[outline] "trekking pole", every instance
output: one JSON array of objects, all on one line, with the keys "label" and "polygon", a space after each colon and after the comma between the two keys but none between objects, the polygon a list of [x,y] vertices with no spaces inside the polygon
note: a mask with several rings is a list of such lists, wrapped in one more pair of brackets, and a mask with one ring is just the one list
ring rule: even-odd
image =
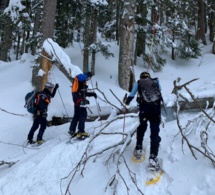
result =
[{"label": "trekking pole", "polygon": [[162,96],[161,95],[161,100],[163,103],[163,107],[166,114],[166,116],[168,116],[165,106],[165,104]]},{"label": "trekking pole", "polygon": [[[124,113],[123,126],[123,139],[124,139],[125,125],[126,112],[126,108],[124,104],[123,107],[124,105]],[[125,95],[123,99],[123,103],[125,103],[127,99],[127,93],[125,93]]]},{"label": "trekking pole", "polygon": [[[99,109],[101,110],[101,109],[97,100],[96,98],[95,100],[97,109],[98,113],[98,114],[100,118],[101,119],[101,115]],[[92,83],[92,78],[90,79],[93,90],[93,91],[95,94],[94,90],[93,81]],[[102,125],[102,122],[100,119],[101,123]]]},{"label": "trekking pole", "polygon": [[[59,89],[56,91],[58,91],[60,98],[62,102],[64,108],[68,118],[69,116],[67,111],[63,100]],[[52,72],[52,74],[53,78],[55,83],[56,83],[55,77],[54,76]]]}]

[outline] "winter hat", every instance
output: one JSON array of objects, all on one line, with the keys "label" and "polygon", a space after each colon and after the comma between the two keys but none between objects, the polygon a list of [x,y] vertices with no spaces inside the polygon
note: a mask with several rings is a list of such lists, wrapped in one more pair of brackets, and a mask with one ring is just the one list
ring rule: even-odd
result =
[{"label": "winter hat", "polygon": [[150,74],[147,72],[143,72],[140,74],[140,78],[144,78],[142,79],[147,78],[151,78]]}]

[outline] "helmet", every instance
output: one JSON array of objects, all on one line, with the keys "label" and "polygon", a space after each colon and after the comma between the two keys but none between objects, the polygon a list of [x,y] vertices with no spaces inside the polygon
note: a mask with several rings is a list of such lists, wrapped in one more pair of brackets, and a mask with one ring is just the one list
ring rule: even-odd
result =
[{"label": "helmet", "polygon": [[51,82],[46,82],[45,87],[45,88],[50,89],[50,90],[54,88],[54,84],[50,83]]},{"label": "helmet", "polygon": [[150,74],[147,72],[143,72],[140,74],[140,78],[144,78],[142,79],[147,78],[151,78]]},{"label": "helmet", "polygon": [[91,72],[87,72],[86,74],[88,77],[92,77],[92,73]]}]

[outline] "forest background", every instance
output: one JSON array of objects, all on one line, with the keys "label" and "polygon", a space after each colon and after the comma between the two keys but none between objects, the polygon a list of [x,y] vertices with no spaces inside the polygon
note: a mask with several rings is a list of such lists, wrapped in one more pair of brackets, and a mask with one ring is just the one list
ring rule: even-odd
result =
[{"label": "forest background", "polygon": [[[44,68],[44,58],[52,63],[45,63],[57,65],[69,80],[73,79],[69,71],[64,69],[65,56],[59,59],[49,53],[44,46],[44,42],[53,40],[68,52],[72,62],[76,50],[82,50],[83,55],[78,55],[83,61],[81,67],[83,71],[92,71],[95,75],[93,79],[101,78],[106,81],[107,70],[116,65],[115,61],[106,61],[96,58],[102,54],[107,58],[113,59],[113,55],[118,55],[118,80],[111,87],[115,89],[119,85],[121,89],[116,90],[119,97],[131,88],[135,79],[134,74],[134,67],[139,70],[136,74],[136,78],[142,70],[150,70],[152,75],[161,76],[160,80],[164,83],[162,91],[168,101],[169,89],[176,75],[184,75],[187,81],[191,75],[201,77],[202,87],[196,86],[195,94],[202,91],[204,95],[214,96],[213,66],[214,40],[214,1],[166,1],[135,1],[131,0],[121,1],[81,1],[31,0],[26,1],[16,0],[0,0],[0,50],[2,89],[2,101],[7,107],[1,113],[1,139],[20,144],[26,139],[27,130],[32,124],[31,118],[8,115],[7,111],[23,109],[22,105],[24,93],[31,88],[29,81],[29,66],[32,66],[32,81],[33,87],[42,88],[43,82],[47,75],[38,75],[38,70]],[[163,159],[164,168],[166,173],[157,186],[147,189],[142,185],[145,175],[144,169],[147,163],[136,166],[129,162],[129,167],[122,163],[121,159],[129,159],[135,143],[131,142],[128,148],[125,147],[127,139],[120,142],[123,146],[117,149],[113,156],[119,151],[125,151],[125,155],[115,163],[120,170],[113,168],[110,175],[104,171],[107,167],[99,166],[103,161],[105,156],[97,157],[98,164],[89,162],[89,167],[98,166],[98,169],[88,169],[85,175],[87,179],[83,181],[78,176],[72,183],[70,190],[76,194],[103,193],[107,185],[112,187],[106,191],[113,195],[112,191],[124,194],[129,193],[128,186],[134,181],[132,176],[123,175],[120,181],[120,172],[129,174],[134,170],[138,179],[130,193],[159,194],[214,194],[213,180],[214,176],[214,155],[207,147],[207,138],[205,142],[204,149],[200,151],[200,143],[204,143],[199,135],[203,126],[209,136],[209,145],[214,151],[213,110],[209,113],[212,118],[208,121],[201,114],[191,121],[192,113],[182,115],[181,122],[188,125],[180,131],[183,138],[175,135],[181,127],[180,121],[175,120],[165,123],[165,128],[161,133],[163,140],[160,155]],[[82,163],[81,157],[89,142],[83,142],[70,145],[65,143],[69,140],[67,134],[69,123],[58,126],[51,126],[46,133],[46,142],[39,151],[25,148],[21,152],[19,147],[5,143],[1,145],[1,165],[7,165],[7,161],[17,163],[9,169],[5,166],[1,166],[1,188],[2,194],[61,194],[60,190],[67,193],[68,181],[59,186],[59,178],[65,177],[71,169],[71,164],[76,166],[78,162]],[[111,134],[122,130],[122,122],[124,115],[119,115],[120,120],[104,130],[111,135],[107,140],[100,135],[92,150],[100,155],[107,143],[118,143],[122,136],[121,131],[115,140]],[[133,114],[126,114],[126,137],[133,135],[138,124],[137,115]],[[69,86],[71,82],[61,79],[60,84],[60,89],[67,98],[67,105],[72,105],[70,91],[63,89]],[[62,105],[58,106],[59,96],[50,105],[50,117],[61,111]],[[93,135],[94,131],[93,127],[101,124],[99,120],[92,123],[86,123],[88,131]],[[109,84],[112,76],[110,73],[110,80],[102,83],[102,88],[110,89],[105,84]],[[96,65],[103,67],[105,71],[97,72]],[[193,151],[198,151],[197,156],[200,161],[196,161]],[[208,60],[201,60],[200,54],[204,54]],[[169,65],[165,67],[166,60],[171,58]],[[99,189],[101,180],[100,175],[104,181]],[[113,163],[107,163],[108,167],[113,166]],[[149,138],[144,145],[149,145]],[[81,180],[87,188],[83,188]],[[194,68],[190,71],[190,64]],[[173,144],[170,140],[177,140]],[[118,47],[113,48],[116,42]],[[184,142],[186,147],[181,148]],[[186,139],[188,134],[190,142]],[[165,79],[172,80],[168,83]],[[18,98],[13,94],[19,94]],[[96,132],[102,130],[96,128]],[[193,147],[195,143],[199,147]],[[139,66],[135,65],[137,60]],[[197,129],[196,124],[200,124]],[[207,149],[207,153],[202,151]],[[55,73],[59,70],[54,69]],[[55,49],[58,54],[59,50]],[[92,107],[96,110],[96,106]]]},{"label": "forest background", "polygon": [[[75,42],[78,42],[83,53],[83,71],[91,71],[95,75],[96,54],[101,52],[107,59],[115,55],[109,51],[110,45],[103,43],[102,39],[110,41],[116,41],[119,46],[118,77],[120,88],[130,91],[135,81],[134,73],[133,69],[139,56],[142,59],[143,67],[154,70],[154,72],[161,71],[166,62],[165,55],[170,55],[173,60],[178,58],[187,59],[196,58],[200,55],[201,46],[207,44],[205,33],[209,34],[208,41],[212,42],[212,53],[215,53],[215,43],[214,39],[215,25],[215,2],[212,0],[200,0],[196,1],[184,0],[152,0],[148,1],[138,0],[46,0],[0,0],[0,60],[5,61],[11,61],[20,59],[23,53],[29,53],[35,56],[35,64],[33,64],[32,78],[32,82],[35,87],[40,89],[44,85],[41,78],[37,76],[38,71],[41,67],[43,62],[40,56],[48,57],[42,47],[43,43],[47,38],[51,38],[63,48],[70,46]],[[69,79],[72,79],[67,71],[62,70]],[[55,63],[61,64],[59,60]]]}]

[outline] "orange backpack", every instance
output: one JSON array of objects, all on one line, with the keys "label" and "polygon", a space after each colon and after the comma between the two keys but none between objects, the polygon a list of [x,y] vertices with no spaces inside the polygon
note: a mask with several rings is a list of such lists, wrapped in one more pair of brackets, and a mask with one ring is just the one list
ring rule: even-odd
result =
[{"label": "orange backpack", "polygon": [[72,88],[72,92],[77,92],[79,87],[79,82],[77,77],[75,77],[73,83]]}]

